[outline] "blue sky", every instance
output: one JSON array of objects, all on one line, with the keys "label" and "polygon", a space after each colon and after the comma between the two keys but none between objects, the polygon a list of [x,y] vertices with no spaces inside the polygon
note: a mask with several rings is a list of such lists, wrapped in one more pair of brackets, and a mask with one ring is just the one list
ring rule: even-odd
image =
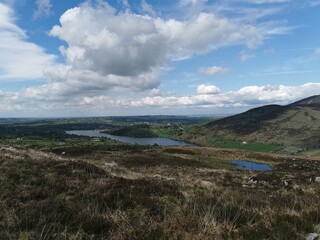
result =
[{"label": "blue sky", "polygon": [[118,0],[108,1],[98,0],[84,1],[72,0],[68,1],[42,0],[0,0],[0,117],[54,117],[165,114],[210,114],[235,113],[266,104],[286,104],[302,98],[320,93],[320,33],[319,29],[320,17],[320,0],[219,0],[215,1],[205,0]]}]

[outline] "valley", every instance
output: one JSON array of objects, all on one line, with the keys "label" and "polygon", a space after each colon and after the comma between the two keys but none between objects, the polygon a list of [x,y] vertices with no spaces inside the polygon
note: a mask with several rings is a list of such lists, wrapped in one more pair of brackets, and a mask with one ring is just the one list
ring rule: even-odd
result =
[{"label": "valley", "polygon": [[[309,156],[284,152],[267,144],[244,144],[239,140],[225,140],[219,136],[215,138],[220,148],[200,146],[169,146],[128,144],[103,137],[95,137],[67,134],[66,131],[87,130],[95,129],[99,132],[132,131],[135,125],[157,132],[166,132],[163,136],[179,140],[183,139],[185,134],[191,134],[193,130],[207,125],[210,118],[204,118],[160,117],[155,116],[142,119],[137,117],[116,119],[105,118],[65,119],[41,119],[7,120],[1,122],[0,149],[0,204],[2,210],[0,214],[0,239],[213,239],[305,239],[308,234],[320,232],[320,159],[316,154]],[[247,162],[248,168],[235,166],[239,160]],[[269,168],[255,169],[259,164]],[[141,134],[134,135],[137,139],[141,139]],[[248,148],[239,149],[239,144]]]},{"label": "valley", "polygon": [[75,0],[64,1],[43,0],[0,0],[0,240],[320,240],[320,37],[319,26],[320,0],[299,1],[279,0]]}]

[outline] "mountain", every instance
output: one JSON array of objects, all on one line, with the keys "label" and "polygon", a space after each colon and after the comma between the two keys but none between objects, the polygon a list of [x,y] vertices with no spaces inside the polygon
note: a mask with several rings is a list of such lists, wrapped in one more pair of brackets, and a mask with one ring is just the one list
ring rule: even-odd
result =
[{"label": "mountain", "polygon": [[285,147],[289,146],[293,146],[306,149],[320,148],[320,95],[316,95],[285,106],[277,105],[268,105],[252,109],[246,112],[207,123],[193,129],[182,137],[197,144],[210,146],[214,146],[214,139],[221,138],[249,142],[254,142],[268,144],[281,145]]},{"label": "mountain", "polygon": [[288,106],[307,107],[311,107],[320,109],[320,95],[315,95],[317,96],[312,96],[301,100],[291,104]]}]

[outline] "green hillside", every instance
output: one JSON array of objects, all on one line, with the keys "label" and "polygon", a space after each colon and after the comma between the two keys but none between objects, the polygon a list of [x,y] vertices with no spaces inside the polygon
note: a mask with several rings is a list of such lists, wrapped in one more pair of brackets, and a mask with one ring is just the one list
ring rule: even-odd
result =
[{"label": "green hillside", "polygon": [[[269,105],[253,109],[243,113],[207,123],[193,129],[183,136],[183,138],[195,143],[208,146],[237,148],[244,149],[262,151],[266,148],[266,151],[275,151],[288,148],[299,150],[305,150],[320,149],[320,96],[313,96],[285,106],[275,105]],[[251,146],[259,144],[257,148]]]},{"label": "green hillside", "polygon": [[156,137],[152,130],[148,124],[134,124],[136,125],[127,126],[111,132],[111,134],[119,136],[140,137],[142,138],[145,137]]}]

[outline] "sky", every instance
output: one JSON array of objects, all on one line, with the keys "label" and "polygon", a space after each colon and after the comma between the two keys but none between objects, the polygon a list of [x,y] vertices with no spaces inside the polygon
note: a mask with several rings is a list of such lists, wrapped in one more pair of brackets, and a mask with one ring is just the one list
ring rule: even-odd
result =
[{"label": "sky", "polygon": [[320,0],[116,0],[67,0],[0,0],[0,117],[67,117],[133,115],[167,115],[229,114],[242,112],[252,108],[268,104],[287,104],[306,97],[320,94]]}]

